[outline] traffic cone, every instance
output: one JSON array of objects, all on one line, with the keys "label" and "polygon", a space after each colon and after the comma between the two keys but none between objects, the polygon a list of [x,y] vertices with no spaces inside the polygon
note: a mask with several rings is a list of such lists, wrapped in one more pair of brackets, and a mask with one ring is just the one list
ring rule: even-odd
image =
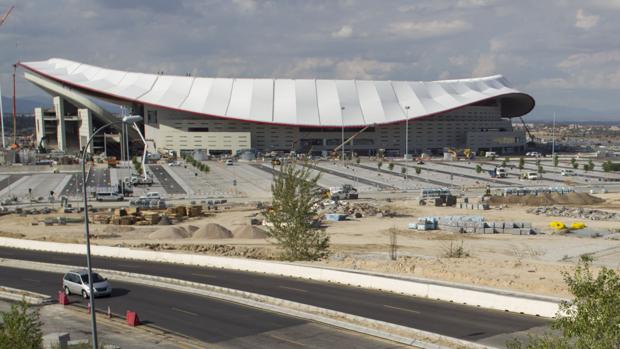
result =
[{"label": "traffic cone", "polygon": [[108,306],[107,311],[108,320],[109,319],[113,318],[112,317],[110,306]]}]

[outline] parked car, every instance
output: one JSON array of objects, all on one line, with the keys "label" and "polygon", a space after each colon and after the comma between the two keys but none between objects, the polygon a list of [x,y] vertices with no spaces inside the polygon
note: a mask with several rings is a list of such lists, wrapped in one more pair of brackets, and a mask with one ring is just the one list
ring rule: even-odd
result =
[{"label": "parked car", "polygon": [[[66,273],[63,278],[63,290],[66,295],[77,294],[81,295],[84,298],[89,298],[90,294],[88,278],[88,271],[84,269],[85,270],[75,270]],[[104,296],[110,296],[112,292],[112,288],[108,281],[97,273],[92,273],[93,281],[93,289],[95,297]]]},{"label": "parked car", "polygon": [[227,159],[225,163],[227,166],[231,166],[235,164],[234,163],[233,159]]},{"label": "parked car", "polygon": [[172,161],[167,164],[171,167],[177,167],[181,166],[180,162],[176,161]]},{"label": "parked car", "polygon": [[540,179],[540,175],[538,173],[534,172],[525,172],[522,174],[522,178],[524,179],[531,180],[535,180]]},{"label": "parked car", "polygon": [[573,170],[569,169],[564,169],[562,170],[561,171],[561,175],[564,176],[571,176],[575,175],[575,172]]},{"label": "parked car", "polygon": [[486,158],[490,158],[497,157],[497,153],[492,151],[488,151],[484,153]]},{"label": "parked car", "polygon": [[95,193],[95,197],[97,201],[123,201],[124,199],[124,195],[115,191],[98,191]]}]

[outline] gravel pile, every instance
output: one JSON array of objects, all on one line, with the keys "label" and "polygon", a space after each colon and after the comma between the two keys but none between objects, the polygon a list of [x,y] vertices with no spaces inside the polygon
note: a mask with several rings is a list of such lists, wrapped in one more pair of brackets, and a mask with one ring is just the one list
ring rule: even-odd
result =
[{"label": "gravel pile", "polygon": [[394,212],[386,208],[381,208],[368,203],[352,203],[348,201],[339,201],[332,204],[331,202],[324,204],[324,211],[327,213],[336,213],[345,214],[350,216],[354,216],[358,218],[365,217],[371,217],[375,216],[384,217],[392,217],[396,214]]},{"label": "gravel pile", "polygon": [[192,235],[192,239],[223,239],[232,238],[233,236],[232,232],[226,228],[218,224],[214,223],[209,223],[196,230]]},{"label": "gravel pile", "polygon": [[529,209],[526,212],[540,215],[562,217],[566,217],[599,221],[620,220],[620,214],[614,212],[604,211],[595,209],[581,208],[583,207],[575,208],[562,206],[558,207],[553,207],[543,206]]}]

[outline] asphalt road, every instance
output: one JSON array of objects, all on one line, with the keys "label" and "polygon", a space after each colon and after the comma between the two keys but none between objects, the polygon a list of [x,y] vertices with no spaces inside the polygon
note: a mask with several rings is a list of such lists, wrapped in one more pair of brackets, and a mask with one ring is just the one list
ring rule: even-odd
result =
[{"label": "asphalt road", "polygon": [[172,176],[160,165],[149,165],[150,170],[157,179],[160,184],[168,194],[187,194],[180,184],[176,182]]},{"label": "asphalt road", "polygon": [[[298,348],[302,347],[323,348],[341,347],[346,348],[395,348],[397,345],[367,336],[340,330],[299,319],[209,298],[122,282],[112,282],[113,292],[111,297],[95,299],[96,309],[106,312],[108,305],[114,314],[124,314],[126,310],[136,311],[142,322],[147,323],[224,348]],[[62,274],[0,267],[0,285],[28,290],[55,296],[61,287]],[[87,301],[78,296],[69,296],[72,302],[81,303],[85,306]]]},{"label": "asphalt road", "polygon": [[[212,268],[95,257],[93,261],[93,267],[170,277],[247,291],[335,310],[463,339],[473,341],[501,334],[525,330],[548,323],[547,319],[531,316],[485,309],[423,298],[413,297],[333,284],[274,276]],[[0,257],[37,261],[60,264],[85,265],[85,256],[21,250],[0,247]]]},{"label": "asphalt road", "polygon": [[10,174],[5,178],[1,180],[0,181],[0,190],[2,190],[6,188],[20,179],[26,175],[22,174]]},{"label": "asphalt road", "polygon": [[[360,164],[351,164],[353,166],[377,172],[394,176],[402,178],[403,175],[389,170],[376,168],[371,166]],[[408,174],[409,178],[415,179],[422,182],[426,182],[444,187],[452,187],[453,184],[441,181],[426,178],[418,177],[414,177],[418,175],[412,174]]]},{"label": "asphalt road", "polygon": [[326,168],[321,167],[314,165],[308,164],[307,167],[322,172],[326,173],[343,178],[361,183],[372,187],[376,187],[382,190],[392,190],[396,189],[395,187],[379,182],[367,179],[362,177],[356,176]]}]

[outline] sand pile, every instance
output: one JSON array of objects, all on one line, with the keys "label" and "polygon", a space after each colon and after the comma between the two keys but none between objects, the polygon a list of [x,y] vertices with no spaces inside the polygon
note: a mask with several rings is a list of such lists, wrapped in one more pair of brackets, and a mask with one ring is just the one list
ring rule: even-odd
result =
[{"label": "sand pile", "polygon": [[208,223],[197,230],[193,233],[192,238],[195,239],[221,239],[232,238],[233,236],[232,232],[226,228],[218,224],[214,223]]},{"label": "sand pile", "polygon": [[194,225],[189,225],[185,227],[185,229],[189,234],[190,232],[190,235],[194,233],[195,231],[199,230],[199,227],[198,227]]},{"label": "sand pile", "polygon": [[586,193],[580,193],[572,192],[567,194],[551,193],[545,193],[537,195],[532,195],[518,196],[514,195],[508,196],[492,196],[489,203],[496,205],[503,204],[512,204],[530,206],[547,206],[560,204],[565,205],[590,205],[603,203],[604,200]]},{"label": "sand pile", "polygon": [[164,228],[159,229],[148,235],[149,239],[173,239],[173,240],[186,238],[190,235],[184,228],[180,227],[173,226],[169,226]]},{"label": "sand pile", "polygon": [[245,225],[241,226],[234,230],[233,234],[235,238],[246,239],[262,239],[267,238],[267,233],[262,229],[254,225]]}]

